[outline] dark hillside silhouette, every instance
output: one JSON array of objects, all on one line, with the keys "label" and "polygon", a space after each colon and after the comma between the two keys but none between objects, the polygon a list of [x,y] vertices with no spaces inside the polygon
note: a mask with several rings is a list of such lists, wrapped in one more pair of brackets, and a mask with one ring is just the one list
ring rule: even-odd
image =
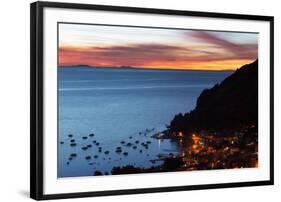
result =
[{"label": "dark hillside silhouette", "polygon": [[183,131],[187,133],[204,129],[211,130],[223,130],[236,129],[245,126],[253,125],[257,126],[258,122],[258,59],[251,64],[247,64],[238,69],[231,75],[221,82],[210,89],[204,89],[199,97],[198,97],[195,109],[185,114],[179,114],[174,117],[170,124],[170,131],[174,132]]}]

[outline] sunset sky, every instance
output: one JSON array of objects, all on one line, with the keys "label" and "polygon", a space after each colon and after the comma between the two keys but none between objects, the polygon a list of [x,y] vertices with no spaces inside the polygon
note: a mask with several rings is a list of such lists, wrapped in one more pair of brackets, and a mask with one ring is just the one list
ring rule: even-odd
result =
[{"label": "sunset sky", "polygon": [[209,31],[182,30],[168,29],[142,28],[111,26],[68,24],[59,24],[59,66],[78,65],[86,65],[104,67],[109,67],[129,66],[143,68],[157,68],[215,70],[236,69],[244,64],[252,62],[258,57],[258,34],[252,33],[219,32]]}]

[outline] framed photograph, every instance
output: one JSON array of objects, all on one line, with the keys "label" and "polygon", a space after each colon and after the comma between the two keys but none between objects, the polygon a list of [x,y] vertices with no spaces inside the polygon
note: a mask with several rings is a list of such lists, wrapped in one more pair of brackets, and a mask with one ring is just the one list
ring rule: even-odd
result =
[{"label": "framed photograph", "polygon": [[31,186],[31,198],[38,200],[109,195],[145,193],[235,187],[265,185],[273,185],[273,16],[263,16],[172,10],[47,2],[36,2],[31,4]]}]

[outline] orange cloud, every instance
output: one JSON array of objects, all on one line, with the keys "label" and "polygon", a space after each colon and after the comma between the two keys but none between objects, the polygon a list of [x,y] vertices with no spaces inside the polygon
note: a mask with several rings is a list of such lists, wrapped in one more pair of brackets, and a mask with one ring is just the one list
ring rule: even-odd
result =
[{"label": "orange cloud", "polygon": [[[164,68],[187,69],[208,69],[212,70],[235,69],[241,65],[249,62],[253,60],[257,57],[257,46],[252,44],[237,45],[210,35],[210,34],[202,32],[195,32],[194,36],[206,42],[206,47],[186,47],[173,45],[151,44],[138,44],[114,46],[94,47],[59,47],[59,66],[68,65],[75,65],[84,64],[94,66],[130,66],[146,68]],[[219,47],[222,51],[216,51],[212,50],[212,45]]]}]

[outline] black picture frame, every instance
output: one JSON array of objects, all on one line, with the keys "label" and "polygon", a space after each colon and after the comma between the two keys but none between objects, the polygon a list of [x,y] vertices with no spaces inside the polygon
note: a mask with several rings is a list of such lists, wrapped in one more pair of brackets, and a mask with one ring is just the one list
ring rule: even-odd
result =
[{"label": "black picture frame", "polygon": [[[161,192],[180,191],[206,189],[253,186],[266,185],[274,185],[274,96],[274,41],[274,17],[270,16],[249,15],[231,14],[223,13],[201,12],[177,10],[159,9],[145,8],[127,7],[113,6],[95,5],[68,3],[46,2],[36,2],[31,4],[30,11],[30,45],[31,49],[30,56],[31,67],[30,76],[30,82],[31,86],[30,91],[30,162],[30,197],[37,200],[56,199],[84,197],[130,194]],[[212,18],[237,19],[242,20],[267,21],[270,23],[270,106],[270,180],[264,181],[257,181],[233,183],[229,183],[181,186],[169,187],[161,187],[139,189],[104,191],[92,192],[57,194],[45,195],[43,192],[43,141],[43,130],[44,127],[43,122],[43,47],[43,26],[44,20],[43,9],[47,7],[52,8],[72,9],[125,12],[135,13],[158,14],[182,16],[211,17]]]}]

